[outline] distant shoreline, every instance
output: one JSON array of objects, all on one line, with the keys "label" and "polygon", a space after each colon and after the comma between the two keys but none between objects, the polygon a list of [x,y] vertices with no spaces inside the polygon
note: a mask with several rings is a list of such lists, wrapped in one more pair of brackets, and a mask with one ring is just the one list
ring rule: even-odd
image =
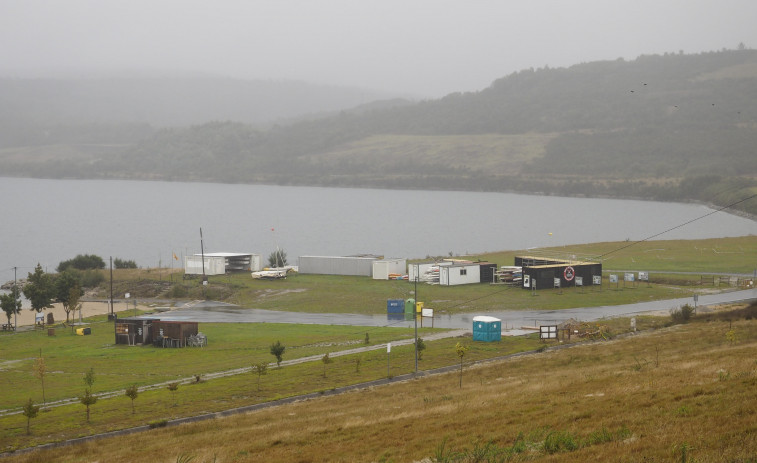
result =
[{"label": "distant shoreline", "polygon": [[326,185],[319,183],[298,182],[294,180],[285,184],[273,182],[244,182],[209,180],[173,178],[169,179],[165,178],[119,177],[70,177],[24,176],[5,175],[0,178],[8,178],[42,180],[78,181],[126,181],[143,182],[186,183],[232,185],[316,188],[352,189],[399,191],[429,191],[450,192],[495,193],[531,196],[586,199],[601,199],[686,204],[695,204],[702,205],[719,212],[724,212],[757,222],[757,215],[744,210],[727,208],[716,204],[694,199],[671,200],[650,198],[637,196],[611,195],[605,194],[598,195],[576,194],[560,194],[543,191],[539,192],[503,189],[441,188],[415,187],[403,185],[398,187],[389,185]]}]

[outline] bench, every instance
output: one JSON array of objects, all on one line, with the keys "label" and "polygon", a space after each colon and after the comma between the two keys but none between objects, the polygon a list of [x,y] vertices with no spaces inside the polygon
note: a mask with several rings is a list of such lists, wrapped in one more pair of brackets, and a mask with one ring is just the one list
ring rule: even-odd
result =
[{"label": "bench", "polygon": [[14,325],[10,324],[3,324],[2,326],[2,330],[5,331],[15,331],[15,329]]}]

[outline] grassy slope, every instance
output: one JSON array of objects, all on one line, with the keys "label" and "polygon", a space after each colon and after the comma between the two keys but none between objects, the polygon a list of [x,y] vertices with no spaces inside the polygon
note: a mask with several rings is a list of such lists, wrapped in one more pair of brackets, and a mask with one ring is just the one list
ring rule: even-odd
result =
[{"label": "grassy slope", "polygon": [[512,135],[490,134],[443,135],[439,136],[425,135],[373,135],[355,142],[348,143],[328,152],[305,158],[319,162],[339,164],[343,162],[366,163],[374,163],[377,169],[409,161],[418,165],[444,165],[448,167],[469,169],[473,172],[497,172],[512,175],[517,174],[524,164],[543,155],[546,144],[556,135],[553,134],[528,133]]},{"label": "grassy slope", "polygon": [[[64,461],[133,461],[135,448],[157,461],[172,462],[182,457],[202,461],[332,462],[337,461],[416,461],[429,457],[449,461],[474,461],[473,452],[510,455],[511,461],[686,461],[683,452],[699,461],[753,461],[757,453],[757,404],[754,400],[757,372],[753,349],[757,348],[757,325],[753,319],[734,322],[720,321],[690,323],[600,344],[589,344],[464,369],[461,389],[457,372],[329,398],[318,399],[233,417],[154,431],[6,459],[11,462]],[[454,356],[452,346],[446,345],[446,356]],[[35,420],[33,427],[42,426],[43,418]],[[732,328],[735,341],[726,336]],[[467,452],[468,459],[456,458]]]},{"label": "grassy slope", "polygon": [[[617,269],[636,271],[647,271],[659,274],[669,272],[751,274],[755,269],[754,257],[757,253],[757,235],[740,237],[696,240],[657,240],[641,242],[611,242],[574,245],[537,250],[543,254],[553,253],[563,256],[577,256],[600,257],[604,270]],[[526,251],[509,251],[483,256],[471,256],[498,262],[511,262],[515,255]]]}]

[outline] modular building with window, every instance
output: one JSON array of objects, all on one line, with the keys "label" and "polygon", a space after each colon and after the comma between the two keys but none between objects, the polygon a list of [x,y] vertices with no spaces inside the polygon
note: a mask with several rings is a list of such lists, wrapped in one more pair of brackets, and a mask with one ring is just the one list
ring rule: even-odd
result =
[{"label": "modular building with window", "polygon": [[444,266],[442,262],[439,267],[439,285],[446,286],[479,283],[481,282],[480,272],[481,268],[478,263],[455,263]]}]

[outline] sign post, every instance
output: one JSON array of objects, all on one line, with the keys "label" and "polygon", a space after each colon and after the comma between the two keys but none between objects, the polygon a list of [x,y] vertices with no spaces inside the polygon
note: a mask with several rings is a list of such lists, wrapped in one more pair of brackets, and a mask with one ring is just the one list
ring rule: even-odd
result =
[{"label": "sign post", "polygon": [[389,379],[391,378],[390,369],[390,358],[391,346],[391,342],[388,342],[387,345],[387,378]]},{"label": "sign post", "polygon": [[602,276],[600,275],[593,275],[592,280],[593,285],[599,285],[600,287],[600,293],[602,289]]}]

